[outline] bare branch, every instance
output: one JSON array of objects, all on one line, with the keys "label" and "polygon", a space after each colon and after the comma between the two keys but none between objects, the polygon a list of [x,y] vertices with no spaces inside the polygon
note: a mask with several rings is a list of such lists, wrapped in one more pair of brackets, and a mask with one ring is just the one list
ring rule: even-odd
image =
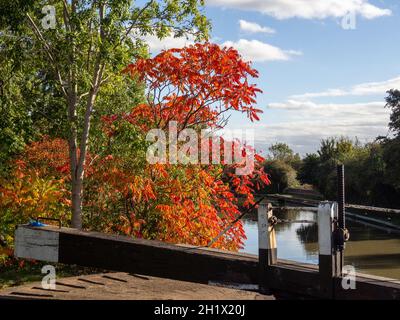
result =
[{"label": "bare branch", "polygon": [[52,51],[49,44],[47,43],[39,29],[29,14],[27,12],[27,18],[33,29],[34,34],[35,34],[39,41],[41,41],[43,45],[43,47],[50,61],[54,67],[56,72],[59,83],[60,83],[61,89],[65,97],[69,97],[68,96],[67,92],[64,86],[65,82],[63,80],[57,63],[52,54]]},{"label": "bare branch", "polygon": [[134,27],[136,23],[140,17],[150,5],[154,3],[154,0],[151,0],[140,10],[138,14],[133,21],[132,21],[125,34],[120,40],[120,44],[121,43],[127,38]]}]

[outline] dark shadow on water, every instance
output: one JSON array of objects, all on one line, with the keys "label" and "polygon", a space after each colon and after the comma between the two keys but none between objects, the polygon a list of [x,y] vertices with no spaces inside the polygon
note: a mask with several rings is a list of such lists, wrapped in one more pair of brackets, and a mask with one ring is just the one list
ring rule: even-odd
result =
[{"label": "dark shadow on water", "polygon": [[296,231],[297,236],[301,243],[317,243],[318,241],[318,227],[317,223],[313,223],[315,224],[302,224]]}]

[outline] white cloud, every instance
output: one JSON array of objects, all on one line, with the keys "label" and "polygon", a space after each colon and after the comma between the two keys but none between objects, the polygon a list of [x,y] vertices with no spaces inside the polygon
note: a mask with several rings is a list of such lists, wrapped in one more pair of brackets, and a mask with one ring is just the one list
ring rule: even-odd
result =
[{"label": "white cloud", "polygon": [[378,82],[373,82],[361,84],[354,86],[351,91],[350,91],[352,95],[362,95],[381,94],[385,94],[387,90],[393,89],[396,88],[400,88],[400,75],[399,77],[387,80],[388,81]]},{"label": "white cloud", "polygon": [[335,117],[335,119],[350,119],[348,118],[354,116],[359,119],[364,116],[369,117],[380,116],[389,114],[388,110],[384,108],[386,102],[382,101],[376,101],[364,103],[331,103],[321,104],[310,101],[294,100],[290,99],[282,103],[273,103],[269,104],[269,109],[275,109],[291,111],[295,111],[301,113],[302,117],[308,116],[313,117]]},{"label": "white cloud", "polygon": [[279,110],[283,113],[281,116],[284,120],[277,123],[268,124],[268,109],[264,114],[267,123],[260,123],[255,125],[256,133],[256,148],[264,148],[278,141],[287,143],[293,147],[295,151],[304,154],[308,152],[314,152],[318,147],[321,139],[333,136],[339,136],[343,135],[352,138],[358,137],[362,142],[373,141],[378,135],[386,135],[388,131],[388,124],[391,111],[384,107],[385,103],[382,101],[377,101],[365,103],[351,103],[337,104],[333,103],[321,104],[310,101],[298,100],[290,99],[282,103],[273,103],[269,104],[269,109]]},{"label": "white cloud", "polygon": [[305,99],[305,100],[314,98],[329,97],[352,96],[380,95],[384,95],[388,90],[393,89],[400,89],[400,76],[395,78],[384,81],[378,82],[372,82],[360,84],[354,86],[347,90],[343,89],[329,89],[325,91],[320,92],[308,93],[297,95],[290,96],[293,99],[298,99],[300,100]]},{"label": "white cloud", "polygon": [[[290,50],[284,50],[269,44],[256,40],[251,40],[241,39],[236,42],[230,41],[225,42],[220,46],[233,47],[238,50],[245,60],[257,62],[272,61],[280,61],[290,60],[292,56],[302,55],[302,51]],[[163,50],[167,50],[173,48],[181,48],[195,43],[194,37],[187,37],[174,38],[172,35],[161,40],[155,36],[147,36],[143,39],[148,45],[151,53],[155,54]]]},{"label": "white cloud", "polygon": [[258,24],[253,22],[249,22],[245,20],[239,20],[240,29],[243,31],[251,33],[262,33],[273,34],[277,32],[273,29],[268,27],[262,26]]},{"label": "white cloud", "polygon": [[171,36],[164,38],[161,40],[157,37],[153,35],[148,35],[143,39],[148,45],[151,53],[157,53],[161,51],[162,50],[167,50],[173,48],[181,48],[192,44],[195,42],[193,36],[175,38]]},{"label": "white cloud", "polygon": [[231,41],[227,41],[222,44],[222,46],[233,47],[238,50],[245,60],[257,62],[272,61],[283,61],[290,60],[292,55],[301,55],[302,53],[298,51],[288,50],[287,51],[275,46],[256,40],[251,40],[241,39],[236,42]]},{"label": "white cloud", "polygon": [[299,50],[286,50],[284,51],[286,54],[298,56],[302,56],[303,54],[303,52]]},{"label": "white cloud", "polygon": [[[365,103],[337,103],[321,104],[310,101],[303,101],[289,100],[281,103],[271,103],[262,116],[262,122],[242,124],[229,124],[227,129],[253,129],[255,138],[254,144],[257,150],[267,150],[270,145],[277,142],[284,142],[289,144],[295,151],[303,155],[307,153],[316,152],[320,144],[320,140],[333,136],[346,136],[353,139],[357,137],[362,143],[374,141],[377,136],[388,135],[388,125],[390,114],[390,110],[384,107],[385,103],[382,101],[376,101]],[[277,119],[277,112],[279,112],[278,120],[271,121],[272,109],[274,109],[274,119]]]},{"label": "white cloud", "polygon": [[[256,40],[251,40],[241,39],[236,42],[230,41],[226,41],[220,45],[223,47],[233,47],[239,51],[239,52],[245,60],[257,62],[283,60],[281,61],[290,60],[292,56],[297,56],[302,55],[302,51],[290,50],[284,50],[272,45]],[[149,47],[150,53],[155,54],[159,53],[162,50],[167,50],[173,48],[182,48],[194,44],[195,40],[193,36],[183,37],[176,38],[172,35],[161,40],[155,36],[149,35],[143,38]],[[216,41],[221,39],[214,38],[210,41]]]},{"label": "white cloud", "polygon": [[266,150],[272,144],[278,142],[283,142],[287,143],[297,152],[304,155],[307,153],[315,152],[318,148],[322,139],[334,136],[346,136],[354,139],[356,137],[362,142],[372,142],[378,135],[387,135],[387,124],[388,120],[376,120],[372,119],[360,121],[349,120],[345,121],[333,119],[319,120],[303,120],[299,119],[286,122],[274,123],[255,126],[255,146],[257,150]]},{"label": "white cloud", "polygon": [[369,0],[206,0],[206,3],[209,5],[246,10],[257,11],[274,17],[278,19],[285,19],[297,17],[307,19],[324,19],[330,17],[336,18],[345,16],[349,12],[353,12],[367,19],[373,19],[378,17],[391,15],[391,10],[378,7],[369,3]]},{"label": "white cloud", "polygon": [[[257,150],[262,150],[266,151],[271,144],[278,142],[284,142],[289,144],[295,151],[303,155],[307,153],[316,152],[322,139],[334,136],[346,136],[353,139],[357,137],[362,143],[374,141],[377,136],[388,134],[388,125],[390,114],[390,110],[384,107],[385,103],[381,101],[367,102],[369,103],[320,104],[310,101],[300,101],[290,100],[285,102],[270,104],[269,107],[262,116],[262,122],[248,123],[236,123],[228,124],[227,129],[254,129],[254,144]],[[275,120],[271,121],[272,110],[273,108]],[[279,115],[277,118],[277,111],[279,111]]]}]

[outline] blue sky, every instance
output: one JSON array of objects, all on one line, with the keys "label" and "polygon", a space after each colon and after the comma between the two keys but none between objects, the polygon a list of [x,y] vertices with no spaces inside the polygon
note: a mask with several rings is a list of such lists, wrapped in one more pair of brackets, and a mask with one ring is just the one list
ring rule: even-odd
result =
[{"label": "blue sky", "polygon": [[[243,115],[233,115],[228,128],[255,129],[256,147],[264,150],[274,142],[286,142],[298,153],[316,152],[321,138],[344,135],[358,138],[363,142],[371,141],[378,135],[388,134],[389,110],[384,108],[385,91],[392,88],[400,88],[400,18],[400,2],[396,0],[212,0],[206,1],[205,13],[212,23],[212,42],[236,47],[246,60],[253,60],[253,66],[260,72],[260,78],[255,81],[264,92],[258,96],[258,107],[264,111],[261,121],[257,123],[243,120]],[[167,39],[160,43],[150,39],[150,47],[154,52],[161,48],[182,46],[191,40],[179,39]],[[350,28],[342,25],[343,16],[349,24]]]}]

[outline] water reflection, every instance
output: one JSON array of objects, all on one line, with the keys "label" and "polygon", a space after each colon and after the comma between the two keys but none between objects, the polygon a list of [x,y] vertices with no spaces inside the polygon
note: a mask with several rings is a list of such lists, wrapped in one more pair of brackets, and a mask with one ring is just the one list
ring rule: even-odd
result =
[{"label": "water reflection", "polygon": [[[346,224],[351,234],[351,240],[346,244],[345,259],[345,264],[349,264],[354,265],[357,271],[391,278],[400,279],[400,235],[381,228],[379,229],[347,218]],[[285,223],[276,225],[276,229],[278,252],[278,258],[296,261],[300,262],[318,264],[318,235],[315,212],[295,210],[290,210],[273,213],[279,218],[289,220],[312,220],[316,223]],[[247,237],[243,251],[247,253],[258,254],[258,230],[257,223],[254,216],[244,219],[244,225]]]}]

